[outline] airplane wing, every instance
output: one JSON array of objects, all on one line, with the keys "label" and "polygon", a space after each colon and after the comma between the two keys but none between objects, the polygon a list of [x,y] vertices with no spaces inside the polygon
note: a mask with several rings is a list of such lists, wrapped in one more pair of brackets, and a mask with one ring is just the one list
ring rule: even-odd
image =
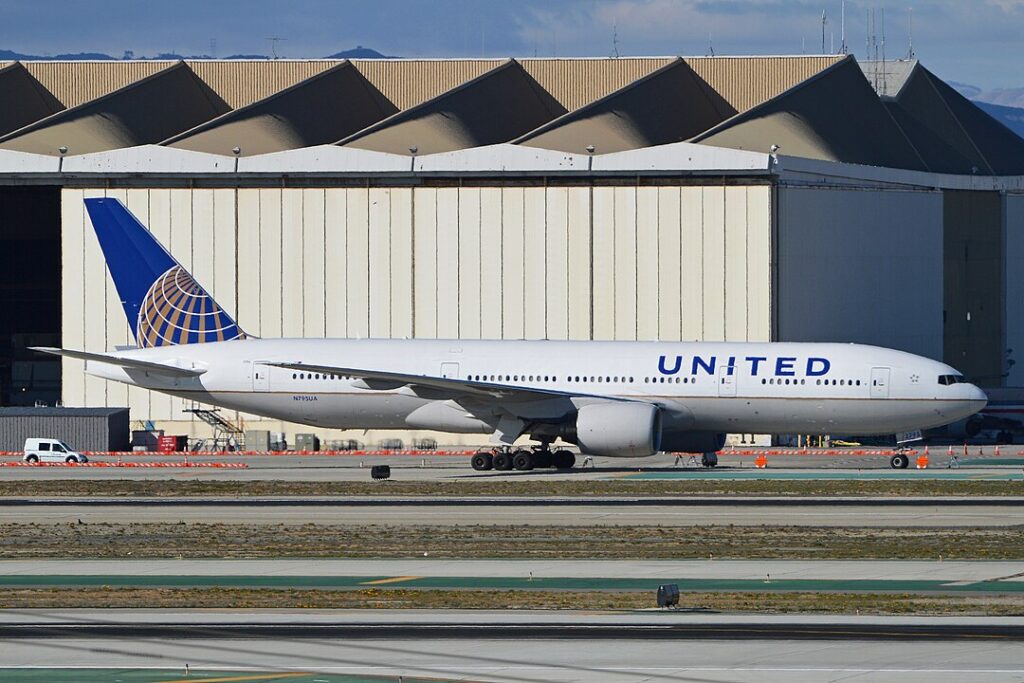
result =
[{"label": "airplane wing", "polygon": [[484,400],[493,399],[519,401],[557,398],[565,398],[589,396],[614,401],[628,401],[629,399],[534,387],[522,387],[488,382],[401,373],[336,366],[318,365],[300,362],[268,362],[262,364],[299,371],[326,374],[344,375],[361,379],[371,385],[375,383],[394,386],[422,387],[453,398],[458,397],[474,396]]},{"label": "airplane wing", "polygon": [[121,367],[131,370],[139,370],[169,377],[189,378],[205,374],[206,369],[189,369],[158,363],[109,355],[49,347],[30,347],[33,351],[83,360],[104,363]]}]

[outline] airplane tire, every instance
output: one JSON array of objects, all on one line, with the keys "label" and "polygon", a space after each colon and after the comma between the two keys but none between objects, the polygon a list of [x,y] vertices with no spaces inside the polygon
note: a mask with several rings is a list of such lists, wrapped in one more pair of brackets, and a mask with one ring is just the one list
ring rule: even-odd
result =
[{"label": "airplane tire", "polygon": [[553,463],[554,467],[560,470],[571,469],[575,464],[575,456],[571,451],[565,450],[558,450],[553,455]]},{"label": "airplane tire", "polygon": [[718,466],[718,458],[716,453],[703,453],[701,461],[703,466],[707,468],[712,468]]},{"label": "airplane tire", "polygon": [[535,468],[549,468],[553,466],[553,454],[547,450],[541,450],[533,452],[533,464]]},{"label": "airplane tire", "polygon": [[904,453],[899,453],[892,456],[890,460],[890,466],[894,469],[906,469],[909,464],[909,458]]},{"label": "airplane tire", "polygon": [[491,470],[494,466],[494,459],[492,454],[487,452],[480,452],[471,457],[471,465],[474,470],[481,471]]},{"label": "airplane tire", "polygon": [[499,452],[493,456],[493,466],[495,470],[504,471],[511,470],[513,465],[511,455],[505,452]]},{"label": "airplane tire", "polygon": [[525,471],[532,470],[534,466],[533,455],[530,451],[524,450],[519,450],[514,453],[512,461],[514,468],[518,471]]}]

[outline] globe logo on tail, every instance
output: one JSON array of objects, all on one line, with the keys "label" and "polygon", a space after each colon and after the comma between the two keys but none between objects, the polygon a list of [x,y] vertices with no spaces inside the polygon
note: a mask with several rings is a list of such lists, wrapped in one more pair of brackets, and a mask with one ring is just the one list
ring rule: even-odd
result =
[{"label": "globe logo on tail", "polygon": [[236,324],[192,277],[180,265],[175,265],[159,276],[151,286],[140,307],[136,334],[137,342],[142,348],[244,339],[245,335]]}]

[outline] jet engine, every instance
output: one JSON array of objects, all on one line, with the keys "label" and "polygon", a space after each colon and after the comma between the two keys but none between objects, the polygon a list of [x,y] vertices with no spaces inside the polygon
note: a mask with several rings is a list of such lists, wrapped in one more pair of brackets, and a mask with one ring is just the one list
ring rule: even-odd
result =
[{"label": "jet engine", "polygon": [[574,429],[566,436],[567,440],[575,442],[583,454],[626,457],[649,456],[658,452],[661,432],[660,409],[650,403],[602,403],[586,405],[579,408]]},{"label": "jet engine", "polygon": [[664,430],[661,435],[661,450],[667,452],[704,453],[717,452],[725,446],[726,435],[722,433],[695,431],[674,431]]}]

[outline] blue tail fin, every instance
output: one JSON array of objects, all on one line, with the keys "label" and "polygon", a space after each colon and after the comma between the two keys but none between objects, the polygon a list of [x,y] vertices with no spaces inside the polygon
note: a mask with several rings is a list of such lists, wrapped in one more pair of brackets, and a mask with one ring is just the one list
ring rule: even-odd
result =
[{"label": "blue tail fin", "polygon": [[119,200],[110,198],[89,198],[85,204],[138,347],[150,347],[211,342],[245,338],[245,334],[214,300],[125,207]]}]

